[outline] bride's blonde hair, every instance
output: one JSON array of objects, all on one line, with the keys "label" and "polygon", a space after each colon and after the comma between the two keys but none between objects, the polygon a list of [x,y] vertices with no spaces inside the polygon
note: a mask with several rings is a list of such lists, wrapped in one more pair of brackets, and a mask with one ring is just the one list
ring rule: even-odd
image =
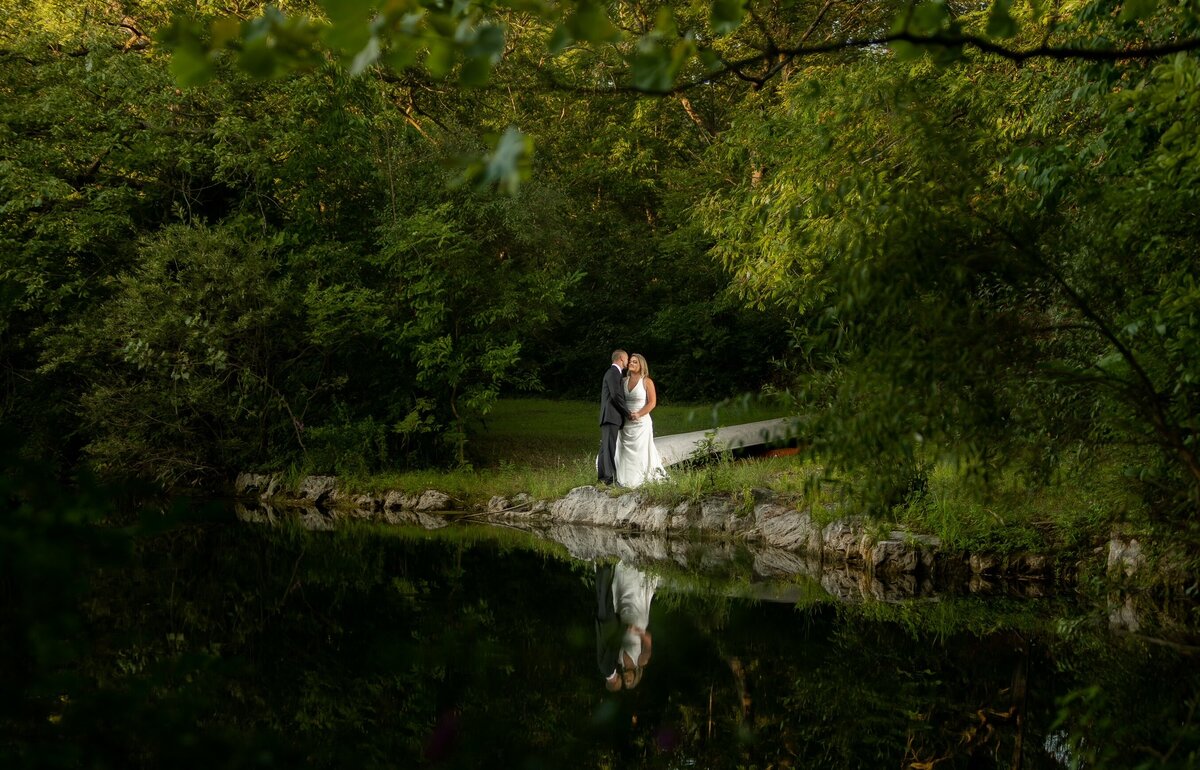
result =
[{"label": "bride's blonde hair", "polygon": [[645,358],[641,354],[635,353],[630,356],[630,359],[637,359],[640,364],[641,371],[640,373],[643,379],[648,378],[649,376],[649,368]]}]

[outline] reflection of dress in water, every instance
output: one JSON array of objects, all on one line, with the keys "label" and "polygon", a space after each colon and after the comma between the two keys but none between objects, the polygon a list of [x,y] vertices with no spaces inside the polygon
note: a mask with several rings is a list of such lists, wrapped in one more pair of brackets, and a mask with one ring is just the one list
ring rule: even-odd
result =
[{"label": "reflection of dress in water", "polygon": [[597,650],[597,665],[601,675],[607,678],[617,672],[619,665],[619,654],[623,628],[620,624],[620,618],[615,611],[614,592],[614,566],[610,564],[598,564],[596,568],[596,591],[597,607],[595,619]]},{"label": "reflection of dress in water", "polygon": [[[667,477],[654,441],[653,421],[650,414],[645,414],[637,420],[627,420],[621,430],[615,454],[616,483],[628,487],[637,487],[645,481]],[[643,378],[639,378],[632,390],[625,389],[626,406],[631,413],[643,408],[648,400]]]},{"label": "reflection of dress in water", "polygon": [[642,665],[639,659],[642,653],[642,633],[648,628],[651,602],[659,583],[658,576],[651,576],[624,562],[619,562],[614,569],[612,585],[612,594],[615,610],[624,628],[624,634],[621,641],[621,652],[628,655],[636,665]]}]

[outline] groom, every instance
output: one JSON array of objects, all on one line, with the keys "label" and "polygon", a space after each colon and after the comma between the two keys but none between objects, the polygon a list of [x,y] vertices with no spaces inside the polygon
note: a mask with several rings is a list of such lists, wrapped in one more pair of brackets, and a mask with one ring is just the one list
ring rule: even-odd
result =
[{"label": "groom", "polygon": [[632,418],[625,405],[625,395],[621,380],[624,369],[628,362],[628,354],[623,350],[617,349],[612,354],[612,364],[603,378],[600,413],[601,443],[597,466],[599,482],[611,485],[615,483],[615,453],[619,434],[624,421]]}]

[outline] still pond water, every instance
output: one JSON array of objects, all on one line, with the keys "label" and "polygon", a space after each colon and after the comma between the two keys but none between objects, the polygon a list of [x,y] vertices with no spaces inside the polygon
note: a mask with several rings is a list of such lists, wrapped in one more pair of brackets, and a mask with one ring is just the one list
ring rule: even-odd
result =
[{"label": "still pond water", "polygon": [[[755,553],[693,546],[672,560],[637,558],[624,546],[578,559],[561,545],[501,527],[456,525],[432,532],[361,525],[317,533],[293,524],[249,524],[230,520],[185,528],[140,547],[131,569],[110,575],[96,587],[90,621],[103,638],[87,668],[99,680],[136,682],[153,674],[147,708],[178,710],[177,727],[216,763],[330,767],[628,768],[1200,767],[1196,706],[1200,693],[1200,662],[1177,613],[1162,614],[1162,601],[1121,597],[1085,601],[1073,590],[1022,592],[941,587],[904,601],[834,599],[811,575],[759,575]],[[1138,633],[1129,633],[1130,613],[1137,613]],[[156,735],[134,735],[127,740],[154,742]]]}]

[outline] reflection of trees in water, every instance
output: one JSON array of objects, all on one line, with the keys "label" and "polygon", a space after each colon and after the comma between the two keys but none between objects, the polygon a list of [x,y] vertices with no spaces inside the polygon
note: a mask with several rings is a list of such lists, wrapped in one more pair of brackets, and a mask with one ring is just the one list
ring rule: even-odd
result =
[{"label": "reflection of trees in water", "polygon": [[47,497],[43,506],[10,516],[0,547],[0,579],[7,590],[0,592],[0,630],[13,653],[0,660],[0,674],[22,697],[6,698],[0,710],[0,756],[6,768],[39,765],[53,752],[70,765],[211,767],[268,764],[392,766],[437,760],[448,766],[646,766],[776,766],[874,767],[945,760],[940,766],[1008,765],[1019,748],[1026,768],[1055,766],[1046,746],[1066,747],[1095,766],[1127,766],[1155,755],[1183,758],[1200,743],[1187,714],[1199,691],[1194,661],[1176,651],[1113,639],[1100,627],[1073,624],[1070,635],[1036,615],[1046,605],[949,600],[915,605],[805,608],[659,591],[652,608],[654,661],[637,689],[612,695],[598,685],[593,662],[591,567],[525,550],[515,542],[471,543],[478,533],[450,533],[422,542],[362,527],[327,533],[194,523],[132,540],[79,512],[105,509],[102,503]]}]

